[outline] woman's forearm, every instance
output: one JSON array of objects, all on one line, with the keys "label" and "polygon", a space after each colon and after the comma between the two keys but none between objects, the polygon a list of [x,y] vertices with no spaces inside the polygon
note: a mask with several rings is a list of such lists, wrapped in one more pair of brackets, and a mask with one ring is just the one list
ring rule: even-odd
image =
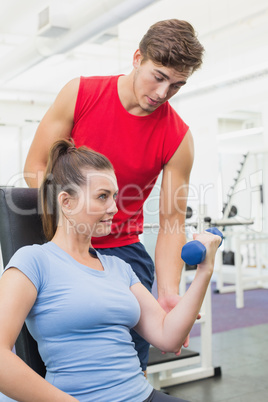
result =
[{"label": "woman's forearm", "polygon": [[201,308],[211,277],[213,270],[213,266],[210,270],[201,270],[203,269],[198,267],[194,280],[180,302],[166,315],[163,324],[162,338],[163,346],[161,349],[166,352],[178,352],[180,349],[191,329]]},{"label": "woman's forearm", "polygon": [[4,394],[13,399],[20,402],[72,402],[77,401],[77,399],[63,392],[48,382],[33,370],[17,356],[11,351],[1,347],[0,354],[0,391]]}]

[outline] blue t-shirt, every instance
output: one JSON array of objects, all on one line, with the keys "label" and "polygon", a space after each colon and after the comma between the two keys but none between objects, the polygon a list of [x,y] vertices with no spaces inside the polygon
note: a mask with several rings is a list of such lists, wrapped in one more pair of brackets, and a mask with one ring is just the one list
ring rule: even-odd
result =
[{"label": "blue t-shirt", "polygon": [[144,377],[130,333],[130,329],[136,325],[140,316],[140,308],[137,300],[129,288],[139,280],[129,265],[117,257],[97,255],[103,266],[104,271],[97,271],[79,263],[53,242],[49,242],[43,245],[26,246],[17,251],[6,268],[15,267],[24,273],[32,282],[37,290],[37,299],[26,320],[26,324],[31,334],[38,344],[39,352],[46,366],[47,371],[46,379],[55,386],[83,402],[96,401],[101,402],[114,401],[140,402],[146,399],[152,391],[152,387]]}]

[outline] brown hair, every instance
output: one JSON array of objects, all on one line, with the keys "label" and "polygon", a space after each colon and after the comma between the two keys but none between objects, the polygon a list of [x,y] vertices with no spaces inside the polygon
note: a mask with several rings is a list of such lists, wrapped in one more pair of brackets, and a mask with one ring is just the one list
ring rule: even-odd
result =
[{"label": "brown hair", "polygon": [[57,196],[62,191],[66,191],[72,196],[76,195],[76,188],[86,184],[86,177],[85,172],[87,169],[100,170],[114,170],[111,162],[103,155],[84,146],[76,148],[72,142],[65,140],[56,141],[50,150],[48,162],[43,181],[40,188],[40,195],[42,210],[42,223],[45,236],[48,241],[52,239],[56,231],[59,218]]},{"label": "brown hair", "polygon": [[171,19],[160,21],[151,26],[140,42],[139,48],[144,61],[150,60],[156,64],[173,68],[180,72],[191,67],[193,72],[201,66],[204,49],[198,39],[195,31],[191,24],[182,20]]}]

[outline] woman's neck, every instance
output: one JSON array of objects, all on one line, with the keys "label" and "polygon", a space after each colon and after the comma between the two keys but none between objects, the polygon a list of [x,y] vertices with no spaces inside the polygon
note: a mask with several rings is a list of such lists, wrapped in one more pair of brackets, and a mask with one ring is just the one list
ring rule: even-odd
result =
[{"label": "woman's neck", "polygon": [[59,228],[58,228],[54,236],[51,241],[53,242],[69,254],[74,255],[74,254],[81,257],[86,257],[88,254],[88,250],[92,247],[91,238],[84,236],[80,234],[73,233],[66,233],[63,229]]},{"label": "woman's neck", "polygon": [[92,269],[98,270],[99,271],[103,271],[104,269],[100,260],[93,254],[89,252],[89,249],[92,248],[91,239],[86,237],[87,236],[82,237],[81,235],[77,236],[65,233],[58,229],[55,234],[51,241],[67,253],[74,259],[81,264],[85,265]]}]

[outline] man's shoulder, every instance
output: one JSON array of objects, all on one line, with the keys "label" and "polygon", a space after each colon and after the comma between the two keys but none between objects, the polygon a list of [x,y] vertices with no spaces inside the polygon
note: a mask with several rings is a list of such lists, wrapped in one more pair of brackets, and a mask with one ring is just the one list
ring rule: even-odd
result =
[{"label": "man's shoulder", "polygon": [[171,130],[171,132],[174,128],[174,124],[176,128],[177,127],[179,127],[181,129],[188,129],[188,127],[177,111],[173,108],[169,102],[168,101],[161,105],[162,110],[161,113],[161,118],[163,118],[167,121],[168,119],[168,123],[167,128]]},{"label": "man's shoulder", "polygon": [[101,83],[108,84],[113,81],[117,81],[119,75],[111,75],[109,76],[81,76],[80,81],[86,85],[86,84],[91,85],[95,83],[99,84]]},{"label": "man's shoulder", "polygon": [[178,113],[175,109],[169,102],[169,101],[166,102],[162,105],[166,107],[166,113],[168,112],[170,115],[180,119],[180,117]]},{"label": "man's shoulder", "polygon": [[117,81],[119,76],[115,76],[81,76],[80,79],[79,94],[85,94],[87,98],[90,94],[94,95],[95,94],[102,94],[108,91],[108,92],[112,91],[112,92],[116,89],[117,85]]}]

